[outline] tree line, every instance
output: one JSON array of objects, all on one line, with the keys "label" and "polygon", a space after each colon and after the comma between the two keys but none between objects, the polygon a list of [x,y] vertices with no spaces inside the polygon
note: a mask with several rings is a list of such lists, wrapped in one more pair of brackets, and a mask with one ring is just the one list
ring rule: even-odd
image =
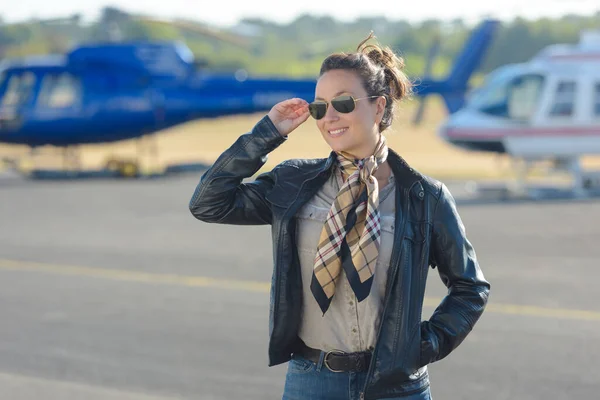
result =
[{"label": "tree line", "polygon": [[[198,21],[182,21],[165,23],[139,15],[132,15],[113,7],[105,7],[97,21],[85,24],[78,14],[50,20],[31,20],[16,24],[2,24],[0,19],[0,58],[65,52],[79,43],[140,39],[161,40],[179,40],[185,42],[199,60],[205,62],[208,67],[221,70],[246,69],[250,74],[259,75],[315,76],[324,57],[333,52],[354,50],[359,42],[373,30],[379,43],[389,46],[404,57],[409,75],[422,75],[430,47],[439,39],[440,45],[432,71],[432,75],[442,75],[448,70],[474,26],[457,19],[447,21],[428,20],[417,23],[380,17],[361,18],[350,22],[342,22],[328,16],[303,15],[286,24],[259,18],[247,18],[230,28],[217,28]],[[591,15],[566,15],[559,18],[542,18],[534,20],[519,18],[502,23],[494,38],[480,71],[486,73],[502,65],[526,61],[548,45],[556,43],[577,43],[581,30],[600,30],[600,6],[599,11]]]}]

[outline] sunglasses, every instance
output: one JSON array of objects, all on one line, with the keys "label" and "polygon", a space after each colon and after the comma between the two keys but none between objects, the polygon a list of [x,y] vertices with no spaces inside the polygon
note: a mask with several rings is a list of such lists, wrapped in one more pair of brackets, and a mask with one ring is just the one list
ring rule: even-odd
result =
[{"label": "sunglasses", "polygon": [[[379,96],[371,96],[360,98],[355,98],[349,95],[343,95],[333,98],[330,103],[335,110],[341,113],[349,113],[354,110],[356,106],[356,102],[360,100],[381,97]],[[312,117],[318,120],[323,118],[326,114],[329,104],[327,101],[318,100],[309,104],[309,111]]]}]

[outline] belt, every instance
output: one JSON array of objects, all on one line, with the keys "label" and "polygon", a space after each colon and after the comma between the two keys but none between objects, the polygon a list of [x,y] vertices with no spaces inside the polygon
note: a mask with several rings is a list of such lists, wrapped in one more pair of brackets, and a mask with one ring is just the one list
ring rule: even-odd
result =
[{"label": "belt", "polygon": [[[325,353],[323,364],[332,372],[363,372],[368,370],[371,361],[372,355],[370,351],[350,353],[346,353],[338,350],[333,350]],[[297,353],[307,359],[316,363],[320,362],[321,350],[311,348],[303,344]]]}]

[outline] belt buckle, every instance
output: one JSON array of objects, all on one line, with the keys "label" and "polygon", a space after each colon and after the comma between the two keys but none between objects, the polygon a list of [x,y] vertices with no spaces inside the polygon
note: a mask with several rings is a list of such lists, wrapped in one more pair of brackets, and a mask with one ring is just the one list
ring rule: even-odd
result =
[{"label": "belt buckle", "polygon": [[346,354],[345,352],[338,350],[329,350],[325,355],[324,360],[324,364],[326,367],[326,368],[335,373],[344,372],[343,370],[335,370],[330,367],[328,363],[328,356],[332,354],[338,355],[342,356]]}]

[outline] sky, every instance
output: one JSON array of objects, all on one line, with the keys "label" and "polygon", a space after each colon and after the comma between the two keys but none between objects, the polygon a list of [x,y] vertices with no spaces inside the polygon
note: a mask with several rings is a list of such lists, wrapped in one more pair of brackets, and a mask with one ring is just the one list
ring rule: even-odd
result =
[{"label": "sky", "polygon": [[504,21],[519,16],[530,19],[544,16],[556,17],[569,13],[590,15],[600,11],[600,2],[596,0],[423,0],[414,1],[400,0],[303,0],[299,1],[273,0],[125,0],[110,2],[104,0],[27,0],[23,1],[1,0],[6,6],[0,8],[0,16],[5,23],[18,22],[32,18],[43,18],[62,17],[79,13],[88,21],[96,19],[102,7],[109,5],[134,13],[141,13],[149,16],[167,19],[184,18],[224,27],[231,26],[246,17],[258,17],[284,24],[305,13],[322,16],[326,15],[345,22],[354,20],[362,16],[385,16],[392,20],[404,19],[413,22],[431,18],[447,20],[461,18],[467,22],[476,22],[489,15]]}]

